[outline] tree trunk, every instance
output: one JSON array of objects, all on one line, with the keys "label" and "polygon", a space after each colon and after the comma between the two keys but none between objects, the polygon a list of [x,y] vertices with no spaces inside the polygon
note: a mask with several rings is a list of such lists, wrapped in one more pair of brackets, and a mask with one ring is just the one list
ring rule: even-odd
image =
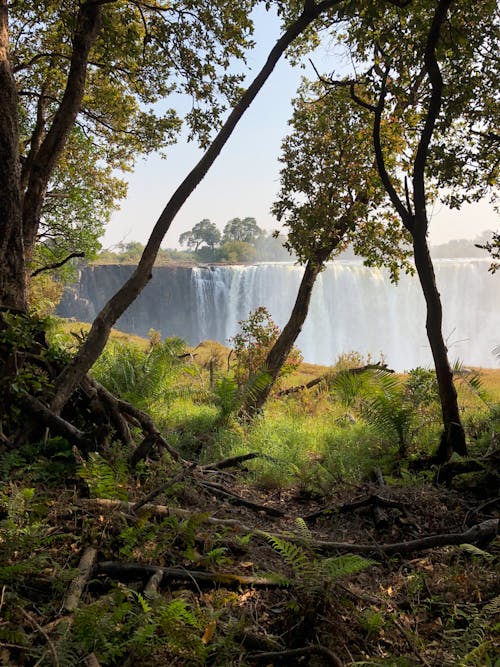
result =
[{"label": "tree trunk", "polygon": [[102,24],[102,4],[85,2],[79,8],[73,40],[71,61],[64,93],[51,125],[38,150],[34,155],[30,152],[30,170],[22,176],[27,182],[23,205],[23,226],[25,261],[29,262],[32,256],[38,230],[40,217],[48,183],[66,145],[70,133],[80,110],[85,90],[89,53],[96,40]]},{"label": "tree trunk", "polygon": [[52,405],[54,411],[59,412],[65,404],[76,387],[100,355],[108,339],[112,327],[117,320],[137,297],[150,280],[153,266],[161,243],[177,213],[208,171],[231,135],[238,122],[271,74],[284,51],[314,20],[324,12],[338,4],[340,0],[324,0],[316,5],[306,0],[303,12],[296,21],[292,23],[270,52],[268,59],[261,70],[236,105],[221,129],[201,159],[176,190],[157,221],[142,255],[138,266],[130,278],[107,303],[96,317],[86,340],[75,357],[72,363],[67,366],[56,381],[56,390]]},{"label": "tree trunk", "polygon": [[265,362],[264,369],[268,377],[263,387],[253,388],[246,394],[238,415],[240,418],[247,419],[251,418],[261,411],[278,376],[297,338],[301,331],[308,312],[312,291],[317,277],[322,268],[327,255],[323,255],[322,259],[308,260],[293,309],[289,319],[267,356]]},{"label": "tree trunk", "polygon": [[448,460],[453,452],[463,455],[468,455],[464,430],[461,422],[456,390],[453,379],[453,373],[448,360],[447,351],[442,332],[442,308],[440,296],[436,283],[434,270],[425,235],[421,230],[423,226],[416,224],[413,236],[414,258],[417,271],[426,302],[427,309],[426,328],[435,366],[436,376],[438,383],[444,429],[435,459],[437,463],[442,463]]},{"label": "tree trunk", "polygon": [[17,120],[18,106],[17,91],[9,60],[8,47],[8,13],[6,0],[0,0],[0,185],[0,307],[17,310],[24,312],[27,307],[27,296],[22,227],[22,214],[20,184],[21,169],[19,151],[19,130]]},{"label": "tree trunk", "polygon": [[426,328],[435,366],[444,427],[438,450],[432,462],[441,463],[447,461],[454,451],[462,455],[468,455],[464,430],[461,423],[456,391],[453,380],[453,375],[447,356],[447,350],[442,333],[442,307],[439,293],[437,289],[434,270],[427,243],[428,220],[427,215],[425,177],[431,142],[442,104],[443,81],[436,53],[442,27],[445,22],[452,0],[439,0],[436,5],[428,34],[424,55],[425,68],[430,85],[431,93],[413,165],[412,181],[413,185],[413,213],[410,205],[408,191],[406,206],[397,193],[385,165],[381,137],[381,125],[387,88],[388,68],[384,77],[378,102],[372,109],[375,115],[373,132],[374,144],[377,165],[382,181],[389,196],[404,225],[411,235],[413,240],[414,260],[427,307]]}]

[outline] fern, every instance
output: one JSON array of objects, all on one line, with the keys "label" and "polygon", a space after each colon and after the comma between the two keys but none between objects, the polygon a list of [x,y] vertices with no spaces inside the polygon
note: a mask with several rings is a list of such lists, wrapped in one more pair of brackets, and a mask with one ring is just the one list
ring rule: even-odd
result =
[{"label": "fern", "polygon": [[490,638],[495,630],[492,627],[492,619],[500,613],[500,595],[493,599],[478,612],[476,605],[469,605],[466,611],[462,612],[461,616],[465,617],[468,622],[468,626],[464,629],[455,630],[451,632],[452,644],[454,646],[457,656],[462,656],[456,663],[461,667],[481,667],[490,661],[489,649],[493,648],[494,640]]},{"label": "fern", "polygon": [[77,468],[77,475],[83,479],[87,484],[91,495],[95,497],[125,500],[128,498],[126,489],[127,483],[127,469],[124,461],[118,461],[113,468],[98,452],[92,452],[89,455],[89,459]]},{"label": "fern", "polygon": [[307,544],[311,542],[313,538],[312,532],[310,530],[305,521],[302,517],[297,517],[295,520],[295,524],[299,535],[304,541]]},{"label": "fern", "polygon": [[301,575],[310,561],[310,557],[302,547],[272,535],[267,535],[266,538],[269,542],[275,551],[277,551],[283,559],[292,569],[295,575]]},{"label": "fern", "polygon": [[335,582],[342,578],[352,576],[362,571],[375,564],[375,562],[353,554],[346,555],[330,558],[319,561],[322,569],[332,582]]},{"label": "fern", "polygon": [[[272,535],[266,535],[267,539],[273,548],[293,571],[293,578],[291,585],[300,590],[305,598],[312,596],[325,596],[327,583],[333,584],[343,577],[351,576],[371,566],[374,562],[356,555],[347,555],[329,558],[314,558],[305,547],[290,542]],[[312,538],[308,530],[307,542]],[[304,532],[304,525],[300,528]]]},{"label": "fern", "polygon": [[180,358],[185,349],[185,344],[181,339],[171,338],[159,343],[152,345],[149,350],[145,351],[138,347],[129,345],[119,344],[110,345],[104,352],[93,369],[93,373],[98,380],[111,391],[141,408],[149,408],[152,404],[161,400],[163,404],[172,402],[176,398],[180,396],[193,396],[190,387],[179,387],[179,376],[189,368]]},{"label": "fern", "polygon": [[230,375],[226,375],[219,379],[216,384],[214,390],[215,395],[220,412],[219,420],[224,423],[234,411],[235,413],[240,401],[240,391],[237,383],[234,377]]}]

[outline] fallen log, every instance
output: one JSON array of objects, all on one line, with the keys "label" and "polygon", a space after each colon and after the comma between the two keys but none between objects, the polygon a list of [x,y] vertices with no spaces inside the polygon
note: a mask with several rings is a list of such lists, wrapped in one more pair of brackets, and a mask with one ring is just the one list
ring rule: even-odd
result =
[{"label": "fallen log", "polygon": [[324,381],[331,381],[339,375],[344,373],[357,375],[370,370],[382,370],[388,373],[394,373],[394,369],[389,369],[386,364],[377,363],[375,364],[368,364],[364,366],[349,369],[345,369],[336,373],[332,373],[330,372],[314,379],[305,384],[284,389],[278,392],[276,396],[280,397],[288,395],[312,388]]},{"label": "fallen log", "polygon": [[249,586],[261,588],[277,588],[289,585],[285,580],[279,581],[276,577],[256,576],[244,576],[231,573],[213,573],[205,571],[190,570],[176,567],[159,567],[155,565],[145,565],[132,562],[124,563],[113,561],[107,561],[98,564],[96,570],[97,574],[123,581],[130,581],[139,579],[150,580],[161,572],[162,576],[161,581],[162,585],[175,582],[194,583],[198,586],[212,586],[221,585],[225,587],[236,588],[243,586]]},{"label": "fallen log", "polygon": [[[457,545],[465,543],[471,544],[487,539],[492,539],[498,534],[500,519],[490,519],[473,526],[464,532],[454,533],[436,534],[405,542],[382,544],[354,544],[342,542],[335,542],[313,539],[307,541],[307,546],[325,553],[352,553],[368,555],[375,558],[395,554],[404,555],[437,547]],[[240,532],[251,533],[257,536],[266,538],[270,536],[300,544],[304,544],[304,537],[290,533],[273,533],[250,527],[237,520],[231,519],[219,519],[212,517],[206,517],[205,522],[211,524],[231,527]],[[88,507],[95,506],[98,511],[105,509],[116,509],[129,513],[133,504],[123,501],[103,499],[78,499],[78,503]],[[192,516],[193,512],[179,508],[154,505],[146,505],[141,509],[158,517],[175,516],[186,518]]]}]

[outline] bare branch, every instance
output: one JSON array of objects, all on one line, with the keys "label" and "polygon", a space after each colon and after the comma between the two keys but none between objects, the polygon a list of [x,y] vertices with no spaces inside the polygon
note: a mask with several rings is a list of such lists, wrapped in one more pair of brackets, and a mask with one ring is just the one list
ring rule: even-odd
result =
[{"label": "bare branch", "polygon": [[81,258],[85,257],[85,252],[73,252],[66,257],[62,260],[46,266],[41,267],[32,272],[31,275],[32,278],[38,275],[43,272],[54,270],[61,267],[73,258],[77,257]]}]

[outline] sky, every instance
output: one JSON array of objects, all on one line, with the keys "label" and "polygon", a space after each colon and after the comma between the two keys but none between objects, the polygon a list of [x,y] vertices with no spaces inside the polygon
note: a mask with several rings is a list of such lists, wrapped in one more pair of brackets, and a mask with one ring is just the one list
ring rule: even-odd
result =
[{"label": "sky", "polygon": [[[294,67],[282,59],[252,105],[247,111],[209,172],[178,214],[164,240],[162,247],[179,247],[178,239],[181,233],[191,228],[202,219],[208,218],[221,229],[231,218],[255,217],[259,226],[269,231],[276,229],[278,224],[269,211],[279,188],[279,158],[281,142],[289,130],[288,121],[291,115],[291,103],[302,77],[315,78],[314,70],[310,62],[305,62],[305,68]],[[126,199],[122,201],[121,209],[113,214],[102,241],[104,248],[112,248],[122,242],[138,241],[145,243],[161,212],[176,188],[193,167],[202,155],[194,143],[187,143],[182,134],[177,144],[169,148],[167,158],[162,160],[156,153],[138,161],[134,172],[128,176],[129,187]],[[486,201],[475,205],[465,206],[459,211],[451,211],[439,204],[432,213],[429,234],[430,244],[444,243],[455,238],[475,238],[486,230],[497,230],[500,226],[498,215]],[[279,35],[279,24],[276,18],[262,11],[255,17],[256,28],[254,36],[257,46],[248,58],[251,78],[256,74]],[[326,44],[311,58],[319,71],[342,71],[344,65]]]}]

